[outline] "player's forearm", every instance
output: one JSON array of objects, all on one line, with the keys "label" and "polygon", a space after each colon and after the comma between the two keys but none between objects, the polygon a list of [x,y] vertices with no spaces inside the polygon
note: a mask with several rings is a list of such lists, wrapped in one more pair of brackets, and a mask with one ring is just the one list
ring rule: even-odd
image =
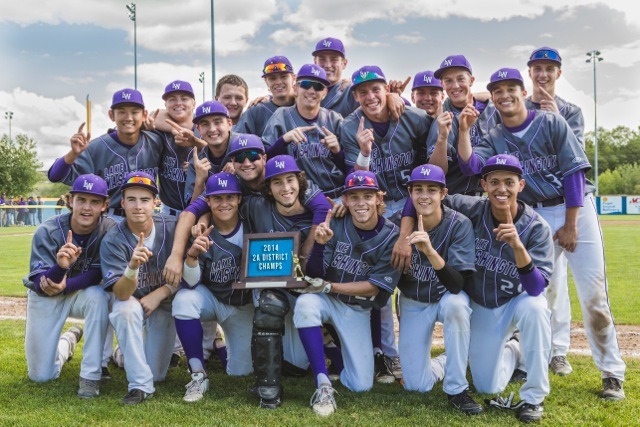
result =
[{"label": "player's forearm", "polygon": [[429,159],[428,163],[436,165],[443,169],[445,175],[448,171],[447,145],[447,140],[446,136],[441,133],[439,135],[433,152]]},{"label": "player's forearm", "polygon": [[516,263],[516,267],[521,268],[525,267],[532,262],[532,260],[525,246],[521,242],[514,248],[512,248],[514,253]]},{"label": "player's forearm", "polygon": [[579,209],[579,207],[565,207],[565,219],[564,228],[568,229],[577,230],[577,224]]},{"label": "player's forearm", "polygon": [[113,292],[116,298],[122,301],[128,300],[134,293],[137,288],[138,278],[131,279],[122,275],[118,280],[113,286]]},{"label": "player's forearm", "polygon": [[464,283],[464,278],[461,273],[456,270],[451,266],[445,263],[442,267],[434,270],[440,282],[444,285],[447,290],[453,294],[458,294],[462,290]]},{"label": "player's forearm", "polygon": [[172,248],[171,254],[183,258],[191,232],[191,228],[196,224],[196,217],[191,211],[186,210],[181,212],[176,226]]},{"label": "player's forearm", "polygon": [[63,292],[64,294],[68,294],[75,291],[83,289],[99,284],[102,278],[102,271],[98,268],[93,268],[77,276],[67,279],[66,283],[66,287]]},{"label": "player's forearm", "polygon": [[299,251],[299,255],[304,258],[308,258],[312,250],[315,240],[314,235],[315,237],[315,231],[317,227],[317,225],[313,225],[310,229],[309,235],[307,237]]},{"label": "player's forearm", "polygon": [[470,133],[469,129],[465,129],[459,128],[458,145],[458,158],[465,163],[469,162],[470,159],[473,153],[470,137]]},{"label": "player's forearm", "polygon": [[49,170],[48,177],[51,182],[58,182],[64,179],[64,177],[68,174],[71,169],[71,165],[74,163],[75,159],[68,163],[65,156],[56,160]]},{"label": "player's forearm", "polygon": [[379,288],[368,281],[360,281],[356,282],[341,283],[337,282],[331,282],[332,284],[330,293],[337,293],[345,295],[354,296],[370,297],[375,296],[379,293]]},{"label": "player's forearm", "polygon": [[203,192],[205,187],[204,181],[206,181],[206,179],[204,180],[196,179],[194,186],[191,202],[192,203],[194,203]]},{"label": "player's forearm", "polygon": [[182,277],[187,284],[191,287],[193,287],[197,284],[200,279],[201,275],[201,270],[200,270],[197,258],[195,260],[191,257],[187,257],[184,264],[183,269],[183,275]]}]

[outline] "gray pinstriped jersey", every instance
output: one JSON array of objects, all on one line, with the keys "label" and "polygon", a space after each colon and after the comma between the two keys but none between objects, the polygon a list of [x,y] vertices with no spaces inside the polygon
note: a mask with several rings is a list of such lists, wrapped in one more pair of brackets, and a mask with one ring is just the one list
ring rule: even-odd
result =
[{"label": "gray pinstriped jersey", "polygon": [[398,227],[390,221],[385,219],[383,228],[377,235],[367,240],[363,241],[356,230],[351,217],[348,213],[344,218],[332,218],[331,223],[331,228],[335,233],[326,245],[324,251],[324,262],[325,277],[326,281],[344,283],[366,281],[379,288],[378,296],[369,298],[352,296],[332,293],[331,296],[349,304],[356,304],[365,308],[374,307],[382,307],[397,286],[400,274],[390,263],[393,248],[398,238]]},{"label": "gray pinstriped jersey", "polygon": [[332,110],[338,113],[343,117],[346,117],[353,112],[360,106],[353,95],[351,89],[353,83],[348,83],[344,89],[342,89],[342,81],[340,81],[329,88],[327,95],[321,102],[321,106],[327,109]]},{"label": "gray pinstriped jersey", "polygon": [[161,139],[158,135],[151,132],[141,131],[139,139],[135,145],[127,147],[117,142],[107,134],[101,136],[91,141],[86,150],[82,152],[72,166],[70,171],[61,181],[70,186],[79,175],[92,173],[103,178],[107,184],[111,208],[120,208],[121,192],[120,188],[126,174],[135,171],[143,171],[154,177],[158,176],[163,144]]},{"label": "gray pinstriped jersey", "polygon": [[174,209],[181,210],[185,209],[187,205],[185,196],[186,172],[184,168],[184,163],[190,161],[193,154],[193,147],[181,146],[175,143],[174,135],[169,132],[156,131],[155,132],[163,139],[163,149],[161,159],[161,165],[158,178],[159,184],[159,196],[162,202],[169,207]]},{"label": "gray pinstriped jersey", "polygon": [[[34,290],[33,277],[45,272],[57,263],[57,253],[60,248],[65,245],[70,225],[71,213],[65,213],[48,219],[37,228],[33,236],[30,263],[30,273],[23,280],[23,284],[30,289]],[[78,259],[68,270],[66,277],[71,278],[85,272],[91,268],[100,269],[100,244],[107,231],[116,225],[116,221],[109,217],[102,216],[97,226],[89,236]]]},{"label": "gray pinstriped jersey", "polygon": [[253,134],[258,136],[262,136],[264,132],[267,123],[273,114],[279,107],[271,101],[266,102],[262,102],[251,107],[244,112],[235,126],[234,131],[238,133],[244,133]]},{"label": "gray pinstriped jersey", "polygon": [[[382,137],[374,133],[374,142],[372,148],[369,170],[376,174],[381,191],[386,191],[385,200],[402,200],[408,197],[406,186],[413,168],[418,165],[420,152],[426,148],[426,141],[433,119],[422,110],[412,107],[407,107],[399,122],[391,121],[386,135]],[[349,168],[354,166],[360,150],[356,137],[361,118],[363,115],[361,107],[342,121],[341,140],[345,156],[345,162]],[[365,128],[372,128],[371,122],[365,116]]]},{"label": "gray pinstriped jersey", "polygon": [[[475,237],[475,262],[476,272],[465,287],[465,292],[477,303],[483,306],[491,308],[499,307],[518,295],[523,291],[513,251],[508,244],[497,240],[493,230],[495,226],[493,222],[489,199],[485,197],[479,197],[459,195],[445,197],[445,203],[453,209],[465,214],[472,221]],[[546,222],[529,206],[519,202],[519,213],[513,220],[520,239],[526,248],[534,264],[548,282],[553,270],[553,242],[550,229]]]},{"label": "gray pinstriped jersey", "polygon": [[[320,133],[323,126],[336,135],[340,141],[340,125],[343,120],[339,114],[333,111],[321,108],[315,123],[319,128],[304,132],[308,141],[297,144],[292,142],[286,145],[286,153],[295,158],[299,168],[305,172],[307,177],[317,184],[323,192],[331,192],[341,189],[344,185],[345,176],[330,157],[331,152],[320,141],[325,135]],[[309,126],[309,122],[301,117],[295,105],[290,107],[281,107],[273,114],[266,126],[262,139],[266,148],[271,146],[285,133],[298,127]]]},{"label": "gray pinstriped jersey", "polygon": [[[474,255],[474,231],[470,220],[460,213],[449,208],[443,206],[443,214],[441,222],[432,230],[428,232],[429,237],[432,246],[445,261],[449,265],[459,272],[475,272]],[[438,302],[447,290],[437,277],[434,269],[426,256],[413,244],[409,272],[401,277],[398,287],[403,295],[414,300],[426,303],[433,303]],[[418,230],[417,222],[413,231]]]},{"label": "gray pinstriped jersey", "polygon": [[[165,284],[162,271],[171,252],[177,218],[154,214],[153,221],[156,232],[152,250],[153,255],[148,262],[141,265],[138,274],[138,287],[132,296],[136,298],[142,298]],[[121,278],[131,259],[132,253],[138,242],[129,228],[126,219],[123,219],[104,236],[101,246],[100,254],[103,277],[103,286],[107,291]]]},{"label": "gray pinstriped jersey", "polygon": [[482,143],[472,149],[478,156],[482,163],[497,154],[510,154],[518,157],[522,165],[524,173],[523,177],[527,184],[524,189],[519,195],[519,199],[530,205],[564,195],[564,188],[563,181],[565,177],[579,170],[587,170],[591,168],[584,151],[565,120],[558,114],[538,110],[526,133],[520,138],[512,134],[501,123],[492,129]]}]

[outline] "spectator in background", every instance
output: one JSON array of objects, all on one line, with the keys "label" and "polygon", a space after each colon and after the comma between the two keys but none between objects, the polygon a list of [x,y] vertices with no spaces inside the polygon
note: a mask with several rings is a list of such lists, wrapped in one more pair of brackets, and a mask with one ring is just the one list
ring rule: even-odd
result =
[{"label": "spectator in background", "polygon": [[[6,221],[6,225],[7,227],[11,226],[15,224],[16,219],[15,215],[16,213],[14,208],[8,208],[6,213],[7,215]],[[6,203],[7,206],[11,206],[15,205],[14,199],[13,196],[9,196],[9,197]]]},{"label": "spectator in background", "polygon": [[39,207],[37,208],[37,212],[38,224],[41,224],[43,221],[43,212],[44,208],[42,206],[46,205],[44,204],[46,203],[42,200],[41,196],[37,196],[37,200],[36,204],[41,207]]},{"label": "spectator in background", "polygon": [[35,207],[37,204],[33,196],[29,196],[27,200],[27,205],[31,207],[28,208],[27,225],[35,226],[36,224],[36,220],[37,208]]},{"label": "spectator in background", "polygon": [[56,203],[55,214],[56,215],[60,215],[62,211],[62,207],[65,206],[66,206],[65,196],[63,195],[62,194]]},{"label": "spectator in background", "polygon": [[5,208],[6,204],[6,195],[7,194],[3,193],[0,196],[0,227],[7,226],[5,225],[6,221],[6,213],[7,209]]},{"label": "spectator in background", "polygon": [[18,208],[17,209],[17,224],[20,225],[26,225],[28,221],[28,208],[26,208],[27,204],[23,196],[20,196],[17,205],[22,207]]}]

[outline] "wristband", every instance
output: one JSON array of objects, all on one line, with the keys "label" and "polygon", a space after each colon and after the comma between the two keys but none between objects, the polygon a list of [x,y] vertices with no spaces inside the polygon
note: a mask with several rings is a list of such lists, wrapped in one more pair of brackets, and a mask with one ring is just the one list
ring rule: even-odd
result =
[{"label": "wristband", "polygon": [[172,286],[168,284],[163,285],[166,286],[170,291],[172,296],[176,294],[178,290],[177,288]]},{"label": "wristband", "polygon": [[322,291],[322,292],[326,294],[330,293],[332,286],[331,282],[325,281],[325,286]]},{"label": "wristband", "polygon": [[137,278],[139,270],[139,268],[133,269],[131,269],[127,264],[127,266],[123,274],[123,276],[131,280],[135,280]]},{"label": "wristband", "polygon": [[356,164],[363,167],[369,167],[370,163],[370,156],[365,156],[360,152],[356,160]]}]

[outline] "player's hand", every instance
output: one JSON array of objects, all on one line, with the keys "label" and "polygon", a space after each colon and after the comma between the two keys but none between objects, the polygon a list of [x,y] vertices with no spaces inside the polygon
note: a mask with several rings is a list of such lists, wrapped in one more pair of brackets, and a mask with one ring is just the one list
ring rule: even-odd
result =
[{"label": "player's hand", "polygon": [[474,125],[478,118],[480,113],[474,106],[468,104],[462,111],[458,116],[459,126],[461,132],[468,132],[470,128]]},{"label": "player's hand", "polygon": [[187,256],[191,258],[197,259],[200,254],[207,252],[213,243],[209,236],[212,231],[214,227],[213,224],[204,230],[204,232],[197,237],[192,244],[190,249],[187,252]]},{"label": "player's hand", "polygon": [[315,232],[315,242],[319,244],[324,245],[330,241],[334,234],[330,224],[332,215],[332,210],[328,210],[325,221],[321,223],[316,227]]},{"label": "player's hand", "polygon": [[191,129],[187,129],[179,125],[179,124],[168,118],[164,120],[171,128],[171,132],[177,145],[182,146],[196,146],[196,137]]},{"label": "player's hand", "polygon": [[271,96],[267,95],[267,96],[258,97],[252,100],[247,106],[247,108],[248,108],[252,107],[261,103],[268,102],[271,100]]},{"label": "player's hand", "polygon": [[435,112],[435,117],[437,118],[444,112],[443,107],[443,101],[439,99],[437,108]]},{"label": "player's hand", "polygon": [[236,175],[235,174],[236,172],[232,162],[227,162],[222,169],[222,172],[225,172]]},{"label": "player's hand", "polygon": [[437,123],[438,127],[439,135],[443,135],[446,138],[450,133],[453,121],[453,112],[444,112],[437,116]]},{"label": "player's hand", "polygon": [[45,294],[49,296],[53,296],[57,295],[62,292],[66,289],[66,276],[64,276],[62,281],[58,284],[54,283],[51,279],[44,277],[46,276],[41,276],[40,283],[40,288]]},{"label": "player's hand", "polygon": [[158,308],[160,304],[164,299],[162,295],[154,291],[141,298],[139,301],[143,309],[146,319]]},{"label": "player's hand", "polygon": [[336,135],[331,132],[323,125],[322,130],[323,134],[324,132],[324,137],[320,141],[328,150],[334,154],[338,154],[341,150],[340,146],[339,141]]},{"label": "player's hand", "polygon": [[577,228],[573,227],[570,227],[565,224],[557,230],[553,236],[553,240],[558,242],[558,245],[563,248],[569,252],[574,252],[576,248],[578,235]]},{"label": "player's hand", "polygon": [[407,239],[409,245],[414,245],[422,252],[428,257],[434,254],[435,250],[432,246],[428,233],[424,231],[423,219],[423,215],[419,215],[417,220],[418,224],[418,231],[414,231]]},{"label": "player's hand", "polygon": [[501,241],[506,243],[513,249],[515,249],[522,246],[522,243],[519,237],[518,232],[513,222],[510,206],[506,205],[504,208],[505,217],[507,222],[499,224],[500,225],[492,230],[496,235],[496,240]]},{"label": "player's hand", "polygon": [[362,155],[368,157],[371,155],[372,147],[374,140],[374,136],[373,129],[364,129],[365,119],[363,115],[359,124],[358,130],[356,135],[356,139],[359,145]]},{"label": "player's hand", "polygon": [[412,252],[411,245],[398,239],[394,245],[392,252],[391,261],[391,265],[397,270],[402,273],[407,273],[410,265]]},{"label": "player's hand", "polygon": [[142,130],[152,131],[156,129],[156,127],[155,123],[160,111],[161,110],[157,109],[151,114],[147,114],[146,118],[143,123],[142,126]]},{"label": "player's hand", "polygon": [[79,155],[84,151],[85,151],[88,146],[91,139],[90,133],[84,133],[83,130],[86,122],[83,122],[78,129],[77,133],[76,133],[70,138],[71,148],[73,155],[77,157]]},{"label": "player's hand", "polygon": [[288,144],[292,142],[297,144],[308,141],[305,133],[316,128],[315,126],[311,125],[309,126],[304,126],[295,128],[288,132],[283,135],[284,142]]},{"label": "player's hand", "polygon": [[406,106],[404,101],[401,96],[396,93],[387,93],[386,95],[387,103],[387,107],[389,112],[392,119],[396,122],[400,121],[400,117],[404,114],[405,108]]},{"label": "player's hand", "polygon": [[347,79],[342,79],[341,82],[341,90],[344,91],[348,86],[351,82],[351,80]]},{"label": "player's hand", "polygon": [[347,214],[348,210],[342,203],[336,203],[334,200],[327,196],[326,198],[327,200],[331,206],[332,217],[337,218],[341,218],[345,216]]},{"label": "player's hand", "polygon": [[295,289],[296,292],[303,293],[314,293],[312,294],[321,293],[327,293],[331,288],[331,283],[320,278],[312,278],[308,276],[305,276],[305,281],[307,281],[309,285],[308,287],[300,289]]},{"label": "player's hand", "polygon": [[144,233],[140,233],[138,245],[134,249],[132,255],[129,265],[130,269],[135,269],[139,268],[141,264],[147,263],[153,254],[149,249],[144,246]]},{"label": "player's hand", "polygon": [[168,284],[174,287],[179,286],[182,276],[183,270],[183,254],[176,254],[172,252],[168,258],[166,262],[162,273],[165,280]]},{"label": "player's hand", "polygon": [[66,242],[59,250],[56,255],[57,262],[60,268],[67,269],[76,262],[78,258],[82,251],[82,248],[77,246],[73,244],[73,233],[69,229]]},{"label": "player's hand", "polygon": [[402,95],[406,87],[411,80],[411,76],[407,77],[405,81],[403,82],[399,80],[390,80],[388,85],[388,89],[390,93],[397,93],[398,95]]},{"label": "player's hand", "polygon": [[206,155],[201,158],[199,157],[197,148],[196,146],[193,160],[194,167],[196,174],[196,178],[195,182],[204,185],[208,177],[209,172],[211,169],[211,164],[209,160]]},{"label": "player's hand", "polygon": [[539,92],[541,98],[540,103],[540,109],[543,110],[552,112],[559,113],[559,110],[555,98],[547,92],[547,91],[540,87]]}]

